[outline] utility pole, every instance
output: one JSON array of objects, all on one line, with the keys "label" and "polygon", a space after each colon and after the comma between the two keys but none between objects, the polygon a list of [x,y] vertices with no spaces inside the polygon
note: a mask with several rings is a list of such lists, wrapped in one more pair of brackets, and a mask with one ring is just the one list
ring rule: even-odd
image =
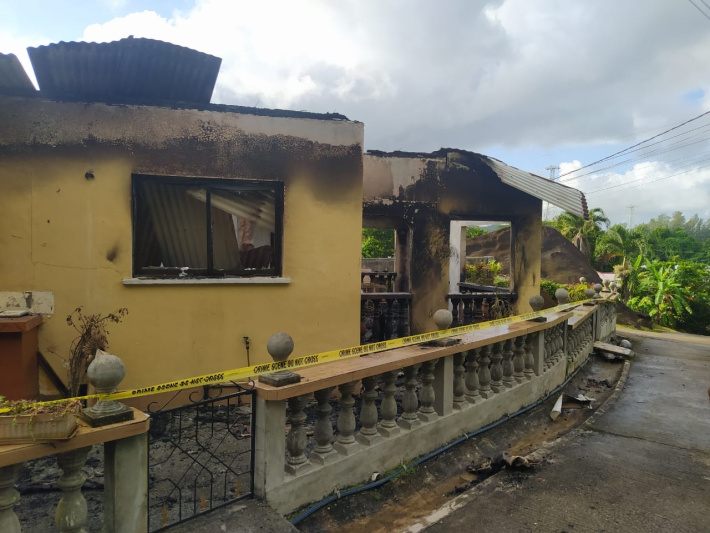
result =
[{"label": "utility pole", "polygon": [[[549,177],[550,181],[554,181],[556,178],[556,171],[559,170],[559,166],[549,166],[545,169],[550,172],[550,176]],[[548,201],[546,208],[544,219],[547,220],[549,216],[550,203]]]},{"label": "utility pole", "polygon": [[633,205],[627,205],[626,207],[630,210],[629,219],[629,229],[632,229],[633,225],[633,215],[636,205],[631,204]]}]

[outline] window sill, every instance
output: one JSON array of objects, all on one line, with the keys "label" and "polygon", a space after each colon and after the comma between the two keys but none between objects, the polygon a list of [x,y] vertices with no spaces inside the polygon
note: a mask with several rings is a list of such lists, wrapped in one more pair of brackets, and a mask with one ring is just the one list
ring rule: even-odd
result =
[{"label": "window sill", "polygon": [[123,285],[213,285],[272,284],[290,284],[290,278],[278,277],[259,277],[227,278],[127,278],[122,281]]}]

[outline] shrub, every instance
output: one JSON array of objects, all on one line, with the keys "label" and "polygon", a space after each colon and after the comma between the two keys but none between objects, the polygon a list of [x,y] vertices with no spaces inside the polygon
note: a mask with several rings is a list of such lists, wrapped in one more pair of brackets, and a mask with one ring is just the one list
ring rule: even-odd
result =
[{"label": "shrub", "polygon": [[502,267],[500,263],[494,260],[487,263],[481,261],[473,265],[466,265],[466,281],[477,284],[484,285],[494,285],[496,277],[499,273]]},{"label": "shrub", "polygon": [[540,283],[540,293],[545,292],[554,302],[558,302],[556,298],[555,293],[557,289],[565,286],[556,283],[552,281],[543,279]]}]

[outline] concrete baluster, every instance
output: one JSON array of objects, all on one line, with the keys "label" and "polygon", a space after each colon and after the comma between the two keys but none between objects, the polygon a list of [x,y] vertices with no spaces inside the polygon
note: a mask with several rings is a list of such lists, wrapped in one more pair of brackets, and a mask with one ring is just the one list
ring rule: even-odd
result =
[{"label": "concrete baluster", "polygon": [[314,428],[314,437],[316,444],[313,451],[309,458],[312,463],[326,464],[337,459],[337,453],[334,451],[332,443],[334,434],[333,429],[333,425],[330,416],[332,409],[330,404],[330,400],[334,386],[314,391],[314,397],[317,403],[316,412],[316,420]]},{"label": "concrete baluster", "polygon": [[502,366],[503,375],[502,379],[503,385],[507,388],[512,388],[515,383],[515,380],[513,376],[514,368],[512,360],[513,358],[512,339],[507,339],[504,343],[502,354],[503,359]]},{"label": "concrete baluster", "polygon": [[490,347],[486,345],[481,347],[479,362],[478,381],[479,379],[479,392],[481,396],[486,399],[491,397],[493,393],[490,386],[491,376],[489,367],[490,361],[489,357],[490,351]]},{"label": "concrete baluster", "polygon": [[23,463],[0,467],[0,530],[4,533],[20,533],[21,531],[19,520],[13,509],[20,497],[18,492],[14,487],[22,469]]},{"label": "concrete baluster", "polygon": [[524,336],[524,375],[527,380],[531,380],[535,374],[534,366],[535,362],[533,353],[532,348],[533,334],[528,334]]},{"label": "concrete baluster", "polygon": [[308,397],[307,394],[287,399],[290,412],[288,420],[291,426],[286,440],[286,447],[288,453],[286,463],[286,472],[295,475],[298,471],[306,468],[309,464],[308,459],[305,452],[307,441],[306,431],[304,427],[304,423],[307,418],[304,409]]},{"label": "concrete baluster", "polygon": [[476,348],[467,352],[466,359],[466,367],[467,373],[465,379],[465,395],[469,404],[473,404],[480,400],[478,373],[478,359],[480,355],[480,348]]},{"label": "concrete baluster", "polygon": [[466,394],[465,379],[466,369],[464,365],[466,352],[455,353],[453,357],[454,367],[453,402],[453,407],[458,410],[462,409],[466,404],[466,399],[465,392]]},{"label": "concrete baluster", "polygon": [[513,357],[513,377],[518,383],[522,383],[524,379],[524,369],[525,367],[524,362],[524,358],[523,337],[521,336],[515,338],[514,342]]},{"label": "concrete baluster", "polygon": [[402,401],[403,413],[398,420],[398,425],[406,429],[413,429],[421,424],[418,418],[417,413],[419,402],[416,391],[417,379],[416,379],[420,364],[416,364],[404,368],[405,382],[405,390],[402,397]]},{"label": "concrete baluster", "polygon": [[82,468],[91,449],[90,446],[57,454],[57,462],[63,473],[57,483],[62,492],[62,496],[58,504],[55,514],[55,524],[60,533],[86,533],[85,527],[87,520],[87,503],[81,491],[86,478],[82,472]]},{"label": "concrete baluster", "polygon": [[340,454],[349,455],[357,451],[359,447],[354,434],[356,426],[356,420],[354,415],[353,408],[355,401],[352,395],[356,382],[350,382],[338,386],[339,390],[341,394],[339,414],[337,423],[338,425],[338,435],[334,447]]},{"label": "concrete baluster", "polygon": [[382,387],[383,397],[380,408],[382,419],[378,425],[378,430],[380,434],[386,437],[391,437],[398,434],[400,431],[396,421],[397,409],[397,405],[395,397],[398,389],[395,383],[398,375],[398,371],[393,371],[385,372],[382,376],[385,385]]},{"label": "concrete baluster", "polygon": [[490,369],[491,377],[491,381],[490,385],[493,392],[498,393],[502,392],[504,390],[504,386],[502,382],[503,375],[502,360],[502,356],[503,342],[497,342],[492,346],[491,357],[491,364]]},{"label": "concrete baluster", "polygon": [[381,441],[382,437],[379,435],[377,427],[378,417],[378,412],[375,402],[378,396],[378,392],[376,391],[377,381],[375,376],[370,376],[362,379],[363,390],[362,395],[362,401],[360,415],[361,428],[357,436],[357,441],[365,445],[371,445]]},{"label": "concrete baluster", "polygon": [[439,359],[423,362],[422,369],[422,385],[420,393],[420,405],[418,415],[421,420],[427,422],[434,420],[438,417],[434,407],[435,397],[435,391],[433,386],[434,378],[434,369]]}]

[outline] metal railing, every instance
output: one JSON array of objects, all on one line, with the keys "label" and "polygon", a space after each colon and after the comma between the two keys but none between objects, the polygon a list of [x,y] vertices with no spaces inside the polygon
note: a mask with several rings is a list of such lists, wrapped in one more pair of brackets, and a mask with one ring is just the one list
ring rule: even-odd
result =
[{"label": "metal railing", "polygon": [[204,386],[201,398],[194,398],[200,391],[193,391],[188,404],[171,407],[167,406],[177,398],[178,393],[158,408],[153,402],[148,408],[151,418],[148,447],[148,528],[150,532],[159,531],[194,517],[253,495],[254,479],[254,393],[253,384],[247,385],[234,383],[228,386]]}]

